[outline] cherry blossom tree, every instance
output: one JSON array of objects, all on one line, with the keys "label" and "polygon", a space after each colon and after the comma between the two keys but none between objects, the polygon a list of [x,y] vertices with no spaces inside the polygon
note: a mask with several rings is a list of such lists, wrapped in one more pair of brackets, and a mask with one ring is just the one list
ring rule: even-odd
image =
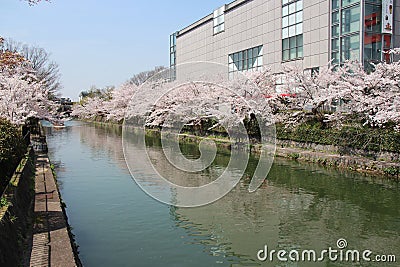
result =
[{"label": "cherry blossom tree", "polygon": [[4,44],[5,40],[4,38],[0,36],[0,72],[11,72],[15,69],[19,68],[20,67],[26,67],[28,62],[22,55],[15,51],[11,51],[7,49],[6,48]]},{"label": "cherry blossom tree", "polygon": [[120,87],[116,90],[113,90],[111,94],[111,100],[106,103],[105,106],[105,110],[106,108],[108,114],[107,116],[107,120],[120,121],[124,119],[126,110],[135,93],[137,90],[137,86],[134,84],[129,83],[125,83]]},{"label": "cherry blossom tree", "polygon": [[208,77],[199,81],[186,81],[186,79],[172,82],[167,79],[158,79],[146,82],[134,96],[133,100],[130,104],[127,114],[129,124],[138,125],[144,125],[148,127],[180,128],[183,125],[191,125],[196,127],[201,125],[202,121],[207,120],[212,123],[209,128],[204,130],[211,130],[218,127],[222,127],[226,129],[238,128],[245,120],[251,117],[256,117],[266,124],[272,124],[271,115],[271,111],[261,92],[257,86],[244,76],[231,80],[215,75],[215,77]]},{"label": "cherry blossom tree", "polygon": [[[103,114],[110,120],[122,120],[127,109],[138,120],[146,118],[145,126],[153,127],[163,126],[173,127],[174,120],[184,120],[188,124],[194,125],[198,124],[204,119],[215,119],[216,123],[210,128],[218,127],[231,120],[244,120],[255,115],[265,121],[279,122],[289,125],[303,122],[311,118],[317,119],[321,122],[340,126],[347,120],[355,117],[366,125],[373,127],[394,127],[400,130],[400,62],[395,62],[390,64],[384,63],[373,65],[374,72],[366,72],[362,66],[356,62],[347,62],[341,66],[323,66],[316,72],[305,71],[296,65],[286,65],[280,74],[274,74],[268,69],[245,72],[242,78],[229,80],[223,79],[210,79],[214,82],[188,82],[184,83],[172,82],[166,78],[159,77],[144,84],[145,89],[134,86],[128,83],[112,92],[111,100],[105,102],[95,98],[83,107],[76,107],[74,114],[86,118],[99,114]],[[400,49],[395,49],[389,53],[400,53]]]},{"label": "cherry blossom tree", "polygon": [[137,89],[136,85],[130,83],[126,83],[116,89],[113,89],[107,92],[107,97],[100,93],[98,94],[89,95],[85,97],[81,104],[74,105],[73,111],[71,115],[83,119],[92,119],[98,116],[104,116],[107,120],[116,121],[120,121],[124,119],[126,108],[127,110],[128,105]]},{"label": "cherry blossom tree", "polygon": [[292,72],[294,79],[294,85],[299,89],[295,98],[300,100],[300,104],[299,108],[301,108],[302,102],[309,105],[313,114],[325,122],[343,123],[347,118],[356,117],[361,121],[373,127],[385,127],[393,123],[398,127],[400,120],[399,104],[400,102],[400,66],[399,62],[389,63],[380,63],[373,66],[375,70],[369,73],[364,70],[363,66],[356,62],[347,62],[343,65],[335,68],[321,68],[319,73],[313,76],[301,74],[297,71]]},{"label": "cherry blossom tree", "polygon": [[82,105],[79,104],[75,105],[71,114],[73,116],[77,117],[81,119],[93,119],[97,116],[106,116],[107,112],[106,108],[105,107],[105,101],[99,97],[95,96],[97,97],[90,98]]},{"label": "cherry blossom tree", "polygon": [[[303,107],[298,102],[300,98],[295,98],[297,90],[295,86],[289,86],[286,81],[292,79],[293,79],[293,71],[298,69],[285,69],[285,72],[274,74],[270,70],[265,68],[265,69],[258,71],[252,71],[244,72],[244,75],[260,89],[262,96],[261,96],[268,106],[272,116],[275,122],[285,122],[286,124],[293,123],[293,119],[297,120],[299,113],[295,113],[294,117],[292,112],[287,112],[290,110],[303,110]],[[290,79],[286,78],[290,76]]]},{"label": "cherry blossom tree", "polygon": [[[295,65],[284,66],[282,74],[272,75],[268,72],[254,72],[249,77],[268,94],[268,101],[276,115],[274,119],[278,122],[283,122],[287,125],[304,121],[310,115],[322,122],[340,124],[344,122],[347,118],[356,116],[360,120],[373,127],[386,127],[394,123],[395,127],[399,128],[400,116],[399,110],[400,96],[399,84],[400,78],[400,62],[373,64],[374,71],[369,73],[364,70],[363,66],[356,62],[347,62],[341,66],[329,66],[321,67],[318,72],[310,73]],[[391,53],[399,53],[400,49],[394,49]],[[279,82],[283,84],[278,86]]]},{"label": "cherry blossom tree", "polygon": [[42,119],[50,119],[51,117],[52,107],[55,106],[53,102],[48,99],[48,91],[43,90],[43,84],[36,82],[36,76],[28,74],[24,72],[18,71],[11,75],[4,72],[0,72],[0,116],[7,119],[14,124],[24,124],[29,117],[38,117]]},{"label": "cherry blossom tree", "polygon": [[7,119],[15,124],[24,124],[29,117],[37,117],[50,120],[55,109],[55,104],[49,100],[49,92],[44,85],[44,81],[40,81],[31,65],[27,59],[17,52],[10,51],[3,46],[4,39],[0,37],[0,116]]},{"label": "cherry blossom tree", "polygon": [[45,86],[52,96],[56,96],[56,95],[62,87],[60,80],[61,75],[60,73],[58,64],[54,61],[51,60],[50,53],[41,47],[24,44],[15,41],[11,39],[6,39],[3,44],[3,48],[10,53],[15,53],[22,56],[26,62],[31,67],[39,81]]},{"label": "cherry blossom tree", "polygon": [[400,62],[382,63],[374,65],[374,71],[370,73],[365,73],[361,67],[351,69],[347,73],[343,74],[343,80],[349,84],[347,90],[346,98],[348,102],[347,105],[350,113],[356,114],[362,118],[366,124],[375,127],[385,127],[391,124],[395,124],[395,128],[399,128],[400,124]]}]

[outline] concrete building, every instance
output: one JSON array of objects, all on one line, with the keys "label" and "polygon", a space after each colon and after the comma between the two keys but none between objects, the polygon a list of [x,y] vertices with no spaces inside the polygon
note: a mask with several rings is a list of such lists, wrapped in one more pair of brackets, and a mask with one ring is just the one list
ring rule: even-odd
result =
[{"label": "concrete building", "polygon": [[181,63],[197,61],[210,61],[227,65],[227,71],[231,76],[239,71],[257,69],[263,66],[268,66],[275,72],[279,72],[283,64],[294,62],[301,65],[305,69],[313,69],[326,65],[330,62],[337,64],[349,59],[361,61],[367,66],[369,62],[389,61],[391,56],[382,52],[394,47],[400,47],[400,0],[236,0],[217,9],[212,13],[170,36],[170,66],[173,67]]}]

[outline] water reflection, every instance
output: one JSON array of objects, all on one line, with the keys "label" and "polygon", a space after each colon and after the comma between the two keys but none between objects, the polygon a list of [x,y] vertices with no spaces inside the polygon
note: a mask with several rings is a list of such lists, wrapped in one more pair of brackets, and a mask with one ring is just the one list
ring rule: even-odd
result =
[{"label": "water reflection", "polygon": [[[134,261],[143,266],[243,266],[262,265],[256,258],[256,253],[267,244],[272,249],[314,249],[318,251],[336,246],[336,242],[340,237],[348,240],[349,248],[361,250],[369,249],[378,254],[395,254],[400,258],[400,190],[398,184],[361,176],[356,174],[326,169],[319,166],[277,159],[270,172],[267,183],[254,193],[248,193],[248,181],[244,178],[233,191],[217,202],[200,208],[182,208],[168,207],[152,201],[135,187],[127,187],[128,174],[123,158],[120,128],[99,126],[74,122],[71,126],[59,131],[48,130],[50,147],[54,158],[70,164],[65,166],[59,180],[66,183],[63,194],[68,206],[71,202],[69,214],[85,262],[89,266],[107,266],[108,262],[115,266],[129,265]],[[209,182],[213,174],[221,172],[229,161],[229,153],[221,151],[212,165],[206,171],[188,179],[177,170],[171,169],[166,162],[157,137],[149,136],[146,143],[157,168],[170,174],[169,178],[175,182],[196,185]],[[282,263],[276,262],[264,266],[359,266],[359,264],[341,263]],[[80,166],[85,174],[70,182],[72,165],[79,166],[79,162],[87,162],[88,157],[91,165]],[[183,143],[182,152],[189,157],[197,158],[199,152],[195,145]],[[115,167],[122,171],[105,180],[99,179],[99,174]],[[100,208],[96,209],[89,201],[99,201],[95,195],[104,194],[102,190],[114,190],[112,195],[102,195]],[[258,160],[251,157],[245,177],[251,177]],[[94,218],[105,218],[91,230],[87,225]],[[98,236],[108,241],[103,247]],[[83,181],[96,179],[97,185]],[[130,142],[134,145],[136,136],[132,135]],[[398,266],[395,264],[379,264],[379,266]],[[76,192],[86,191],[90,197]],[[102,258],[101,254],[107,254],[107,258]],[[79,188],[72,187],[79,182]],[[90,218],[85,217],[90,212]],[[362,266],[377,266],[372,264]],[[97,160],[102,164],[96,165]]]},{"label": "water reflection", "polygon": [[[229,255],[239,255],[244,263],[257,263],[256,252],[266,244],[272,249],[298,250],[313,249],[320,251],[329,247],[336,247],[336,241],[341,238],[347,239],[350,248],[362,250],[369,249],[378,254],[400,254],[400,211],[397,204],[400,200],[398,185],[389,183],[381,184],[353,174],[325,170],[315,166],[277,160],[270,172],[268,184],[254,194],[249,194],[247,190],[247,183],[241,182],[229,195],[217,202],[205,207],[194,209],[174,209],[178,225],[187,228],[188,222],[193,222],[188,229],[188,233],[200,237],[197,242],[201,244],[207,244],[211,247],[210,252],[215,248]],[[314,263],[297,264],[291,266],[352,266],[348,263]],[[272,266],[289,266],[284,264],[279,265],[275,262]],[[376,266],[373,264],[365,264],[362,266]],[[211,237],[204,240],[204,236]]]}]

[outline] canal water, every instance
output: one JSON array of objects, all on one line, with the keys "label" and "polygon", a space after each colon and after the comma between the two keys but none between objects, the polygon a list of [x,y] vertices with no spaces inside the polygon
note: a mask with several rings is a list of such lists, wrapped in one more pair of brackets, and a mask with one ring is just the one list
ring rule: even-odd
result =
[{"label": "canal water", "polygon": [[[46,127],[50,158],[56,169],[62,197],[67,206],[68,219],[80,251],[80,258],[85,266],[276,266],[400,266],[395,263],[364,262],[360,263],[329,261],[326,256],[324,262],[281,262],[275,254],[272,262],[268,261],[262,262],[257,259],[257,253],[268,245],[268,250],[299,251],[300,255],[305,250],[316,250],[318,257],[324,249],[338,249],[337,241],[344,238],[347,242],[346,250],[371,250],[374,255],[395,255],[400,262],[400,188],[397,183],[294,161],[276,159],[265,184],[255,193],[248,193],[248,181],[244,178],[227,196],[212,204],[198,208],[177,208],[157,202],[144,193],[131,177],[124,161],[120,128],[72,121],[68,123],[66,128],[58,130]],[[229,160],[229,154],[220,153],[211,168],[216,170],[223,169]],[[181,147],[187,157],[195,158],[199,155],[196,146],[189,144]],[[152,154],[163,153],[158,142],[149,137],[147,145]],[[251,177],[257,162],[257,158],[251,158],[245,177]]]}]

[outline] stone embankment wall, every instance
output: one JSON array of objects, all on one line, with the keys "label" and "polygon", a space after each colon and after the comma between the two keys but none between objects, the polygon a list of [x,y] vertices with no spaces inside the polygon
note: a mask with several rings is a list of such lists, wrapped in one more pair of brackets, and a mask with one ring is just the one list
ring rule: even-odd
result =
[{"label": "stone embankment wall", "polygon": [[[311,143],[303,143],[285,140],[277,140],[276,147],[276,156],[316,163],[331,167],[336,167],[366,173],[390,176],[392,178],[398,178],[400,171],[400,154],[388,152],[377,152],[355,149],[332,146],[333,145],[323,145]],[[256,145],[253,150],[258,153],[260,147]]]},{"label": "stone embankment wall", "polygon": [[[290,140],[278,140],[276,142],[276,156],[281,157],[321,164],[327,166],[342,168],[364,173],[380,175],[385,175],[391,178],[399,178],[400,174],[400,154],[396,153],[383,151],[379,152],[344,147],[340,147],[332,145],[324,145],[308,142],[298,142]],[[108,121],[103,117],[100,116],[91,121],[95,123],[107,125],[107,124],[120,125],[122,122],[116,122]],[[231,145],[228,139],[218,139],[211,135],[207,137],[217,140],[218,144],[227,148]],[[190,142],[203,138],[189,134],[183,134],[181,138]],[[256,154],[260,154],[260,145],[255,143],[252,147],[251,151]],[[157,132],[157,130],[150,130],[149,132]]]},{"label": "stone embankment wall", "polygon": [[3,204],[8,203],[0,209],[0,266],[19,266],[24,252],[24,245],[31,226],[32,205],[34,194],[33,186],[34,182],[34,153],[32,149],[30,149],[25,158],[22,159],[18,167],[4,193],[2,196]]}]

